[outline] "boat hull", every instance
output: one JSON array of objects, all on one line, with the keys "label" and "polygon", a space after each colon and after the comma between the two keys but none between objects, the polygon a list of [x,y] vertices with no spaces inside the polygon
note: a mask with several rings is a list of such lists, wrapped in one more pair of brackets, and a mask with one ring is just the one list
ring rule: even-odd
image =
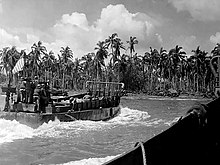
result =
[{"label": "boat hull", "polygon": [[105,165],[141,165],[145,164],[150,165],[199,165],[216,164],[220,164],[219,154],[220,152],[220,143],[219,128],[220,122],[219,118],[220,114],[220,96],[219,98],[205,105],[195,105],[188,111],[187,115],[179,119],[179,121],[166,130],[150,139],[143,142],[139,142],[137,146],[128,151],[113,159],[103,164]]},{"label": "boat hull", "polygon": [[48,123],[49,121],[53,121],[58,120],[62,122],[71,122],[77,120],[82,120],[101,121],[105,121],[110,119],[116,116],[120,113],[120,106],[116,106],[118,107],[101,108],[97,109],[92,109],[80,111],[73,111],[62,113],[43,113],[23,112],[3,112],[5,111],[0,112],[0,118],[2,118],[8,120],[15,120],[23,124],[33,127],[37,127],[43,124],[44,123]]}]

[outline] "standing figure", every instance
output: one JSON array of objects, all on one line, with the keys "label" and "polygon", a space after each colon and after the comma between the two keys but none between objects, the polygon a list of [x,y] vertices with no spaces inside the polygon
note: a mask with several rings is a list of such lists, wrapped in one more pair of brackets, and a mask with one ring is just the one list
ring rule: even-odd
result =
[{"label": "standing figure", "polygon": [[45,84],[42,84],[41,87],[39,94],[39,108],[40,112],[45,113],[46,113],[46,106],[48,106],[50,97],[49,95],[49,91],[47,91],[47,88]]},{"label": "standing figure", "polygon": [[21,98],[21,102],[24,102],[25,100],[25,87],[26,83],[22,77],[21,79],[21,84],[20,88]]},{"label": "standing figure", "polygon": [[30,79],[27,79],[25,89],[26,93],[25,97],[25,101],[26,105],[28,103],[30,103],[31,91],[31,83]]},{"label": "standing figure", "polygon": [[[17,103],[18,103],[22,101],[21,98],[22,100],[21,96],[22,98],[21,93],[21,87],[22,81],[20,80],[18,81],[17,90]],[[21,78],[22,78],[22,77],[21,76]]]},{"label": "standing figure", "polygon": [[10,84],[8,84],[6,93],[5,104],[4,111],[10,111],[11,110],[10,101]]},{"label": "standing figure", "polygon": [[39,106],[40,94],[41,86],[39,83],[34,90],[33,97],[33,101],[35,104],[35,108],[33,109],[37,112],[41,111],[39,110]]}]

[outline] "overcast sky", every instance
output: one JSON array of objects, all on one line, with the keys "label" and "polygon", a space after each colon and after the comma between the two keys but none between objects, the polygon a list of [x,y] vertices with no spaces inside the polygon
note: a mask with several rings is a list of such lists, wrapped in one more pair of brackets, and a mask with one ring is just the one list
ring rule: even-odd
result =
[{"label": "overcast sky", "polygon": [[116,32],[122,40],[126,47],[128,46],[126,43],[130,36],[136,36],[139,43],[136,47],[136,51],[140,54],[149,51],[149,47],[158,48],[163,47],[168,50],[178,44],[183,47],[187,54],[191,54],[191,50],[195,49],[199,44],[201,49],[210,52],[219,41],[220,44],[220,0],[0,0],[0,49],[7,46],[11,46],[15,45],[19,49],[23,49],[30,50],[31,45],[41,40],[48,49],[48,51],[52,50],[57,54],[62,46],[68,46],[74,51],[74,57],[80,57],[89,52],[93,52],[97,42],[103,40],[112,34]]}]

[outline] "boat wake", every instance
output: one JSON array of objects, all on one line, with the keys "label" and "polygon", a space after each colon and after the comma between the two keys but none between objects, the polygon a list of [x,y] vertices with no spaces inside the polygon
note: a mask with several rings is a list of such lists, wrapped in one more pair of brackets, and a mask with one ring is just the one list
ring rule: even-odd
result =
[{"label": "boat wake", "polygon": [[144,121],[149,118],[150,118],[150,115],[146,112],[138,110],[131,109],[127,107],[121,109],[121,113],[115,118],[114,118],[107,123],[109,123],[114,124],[112,123],[116,124],[125,125],[127,124],[140,123]]},{"label": "boat wake", "polygon": [[7,142],[12,142],[17,139],[32,138],[34,134],[34,129],[25,125],[21,124],[18,122],[14,120],[15,121],[4,120],[6,119],[0,119],[0,144]]},{"label": "boat wake", "polygon": [[126,107],[121,109],[121,113],[116,117],[108,121],[97,121],[99,122],[94,121],[90,121],[86,120],[86,121],[79,120],[72,122],[60,122],[59,120],[47,123],[45,123],[38,128],[35,132],[37,136],[44,137],[57,137],[55,138],[62,137],[67,137],[67,138],[71,136],[73,137],[81,136],[81,134],[87,134],[90,132],[92,133],[96,131],[100,132],[105,130],[106,131],[113,128],[123,126],[121,125],[132,126],[136,126],[141,124],[144,125],[149,125],[155,124],[156,120],[150,120],[146,122],[150,116],[147,112],[140,111],[138,110],[134,110]]},{"label": "boat wake", "polygon": [[59,165],[100,165],[118,156],[120,155],[118,155],[116,156],[109,156],[102,158],[92,158],[84,159],[77,161],[72,161],[67,163],[61,164],[56,164]]},{"label": "boat wake", "polygon": [[48,123],[45,123],[36,129],[31,128],[16,121],[11,121],[3,119],[0,119],[0,144],[8,142],[12,142],[17,139],[31,138],[34,137],[49,138],[47,137],[58,138],[79,137],[83,134],[87,134],[91,133],[96,132],[106,131],[113,128],[122,126],[128,126],[133,127],[141,125],[146,126],[155,126],[162,123],[165,124],[165,120],[154,118],[150,118],[151,116],[146,112],[138,110],[131,109],[127,107],[121,109],[121,113],[116,117],[108,121],[97,121],[99,122],[91,121],[84,121],[80,120],[72,122],[61,122],[58,120],[52,121]]},{"label": "boat wake", "polygon": [[170,126],[171,126],[178,121],[181,117],[177,117],[173,119],[173,120],[165,122],[164,124]]},{"label": "boat wake", "polygon": [[[72,122],[60,122],[59,120],[51,121],[40,126],[36,129],[31,128],[16,121],[11,121],[3,119],[0,119],[0,144],[12,142],[18,139],[32,138],[37,137],[45,139],[52,138],[63,139],[72,139],[73,141],[77,141],[81,140],[88,141],[88,139],[94,139],[94,134],[100,134],[100,132],[107,132],[110,130],[115,128],[117,130],[122,127],[133,127],[135,128],[139,126],[145,126],[149,127],[154,126],[156,127],[162,125],[170,126],[170,125],[178,120],[178,118],[168,121],[161,119],[156,118],[152,118],[151,115],[144,111],[132,109],[125,107],[121,109],[121,113],[116,117],[108,121],[100,121],[96,122],[92,121],[80,121],[80,120]],[[69,163],[59,164],[57,165],[97,165],[102,164],[118,156],[108,156],[99,158],[97,157],[67,162]]]}]

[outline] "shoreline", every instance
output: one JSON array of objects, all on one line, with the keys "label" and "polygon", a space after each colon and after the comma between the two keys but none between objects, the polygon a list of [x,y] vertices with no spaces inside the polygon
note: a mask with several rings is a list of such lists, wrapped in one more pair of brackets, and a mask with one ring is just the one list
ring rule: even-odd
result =
[{"label": "shoreline", "polygon": [[[127,94],[121,97],[121,98],[126,99],[174,99],[172,100],[179,99],[185,99],[206,100],[213,100],[213,98],[201,96],[202,95],[196,95],[184,94],[180,94],[180,95],[175,97],[165,96],[151,95],[143,93],[127,93]],[[66,90],[68,93],[68,95],[76,95],[81,93],[85,93],[87,91],[83,90]],[[0,94],[1,96],[5,96],[6,95],[3,91],[2,93],[1,84],[0,86]]]},{"label": "shoreline", "polygon": [[189,95],[180,94],[180,95],[176,97],[164,96],[151,95],[142,93],[136,94],[132,93],[128,93],[127,95],[121,97],[124,99],[163,99],[167,100],[165,99],[170,100],[210,100],[210,101],[214,99],[212,98],[205,97],[201,96]]}]

